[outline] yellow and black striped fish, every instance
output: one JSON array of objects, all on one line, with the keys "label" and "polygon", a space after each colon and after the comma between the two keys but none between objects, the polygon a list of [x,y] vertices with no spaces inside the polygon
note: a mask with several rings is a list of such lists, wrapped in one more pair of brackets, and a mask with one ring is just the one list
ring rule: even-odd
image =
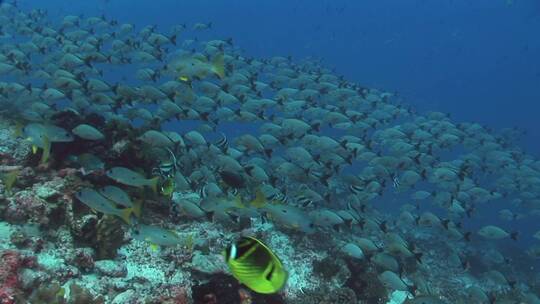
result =
[{"label": "yellow and black striped fish", "polygon": [[270,294],[278,292],[285,284],[287,280],[288,274],[284,269],[282,263],[274,253],[264,244],[260,241],[252,237],[242,237],[239,241],[229,246],[224,253],[226,261],[234,277],[239,281],[257,293],[266,294]]}]

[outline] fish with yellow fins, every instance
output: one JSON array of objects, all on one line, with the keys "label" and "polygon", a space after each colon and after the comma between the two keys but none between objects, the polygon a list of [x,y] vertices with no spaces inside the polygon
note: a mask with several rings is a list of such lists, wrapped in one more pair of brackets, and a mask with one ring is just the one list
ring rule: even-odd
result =
[{"label": "fish with yellow fins", "polygon": [[155,192],[157,192],[157,186],[159,181],[159,177],[155,177],[148,179],[139,173],[127,168],[123,167],[114,167],[106,171],[106,175],[113,180],[121,184],[141,188],[145,186],[149,187]]},{"label": "fish with yellow fins", "polygon": [[201,54],[194,54],[186,53],[180,55],[177,59],[172,61],[166,68],[177,77],[179,81],[185,82],[189,83],[195,79],[203,79],[209,76],[213,75],[223,79],[225,75],[224,55],[220,54],[216,55],[210,60],[205,56]]},{"label": "fish with yellow fins", "polygon": [[33,154],[37,154],[38,148],[43,150],[41,158],[40,163],[46,163],[50,156],[51,148],[51,144],[55,142],[70,142],[74,140],[73,136],[63,128],[53,125],[46,125],[38,123],[30,123],[24,127],[21,132],[25,139],[32,144],[32,150]]},{"label": "fish with yellow fins", "polygon": [[162,228],[158,226],[147,225],[139,224],[133,228],[132,233],[133,237],[138,240],[143,241],[150,243],[153,250],[157,250],[158,246],[165,246],[163,247],[174,246],[183,243],[183,240],[173,231]]},{"label": "fish with yellow fins", "polygon": [[123,219],[127,224],[131,224],[131,213],[140,214],[140,212],[133,209],[135,208],[118,208],[115,203],[104,196],[97,191],[93,189],[89,188],[83,188],[75,194],[75,197],[81,202],[86,205],[93,210],[100,212],[104,214],[108,214],[117,216]]},{"label": "fish with yellow fins", "polygon": [[241,283],[257,293],[266,294],[271,294],[279,292],[284,286],[288,278],[288,274],[278,257],[261,241],[253,237],[243,237],[236,242],[230,245],[224,252],[225,259],[233,276]]}]

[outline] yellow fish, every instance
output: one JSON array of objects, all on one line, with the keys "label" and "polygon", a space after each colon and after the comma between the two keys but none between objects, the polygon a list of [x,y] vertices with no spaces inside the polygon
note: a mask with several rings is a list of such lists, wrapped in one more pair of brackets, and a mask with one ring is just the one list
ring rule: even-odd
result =
[{"label": "yellow fish", "polygon": [[266,294],[276,293],[283,288],[288,278],[288,274],[278,257],[264,244],[259,240],[253,237],[243,237],[237,242],[230,245],[224,253],[226,261],[233,275],[237,280],[257,293]]}]

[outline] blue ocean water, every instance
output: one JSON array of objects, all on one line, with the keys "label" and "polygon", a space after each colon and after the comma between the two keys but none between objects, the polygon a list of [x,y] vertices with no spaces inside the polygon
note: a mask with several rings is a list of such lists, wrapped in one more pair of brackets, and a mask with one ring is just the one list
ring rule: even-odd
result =
[{"label": "blue ocean water", "polygon": [[[409,104],[418,111],[434,110],[449,113],[456,122],[467,121],[480,123],[494,129],[517,127],[526,133],[517,143],[530,154],[540,156],[540,131],[538,120],[540,111],[540,2],[533,0],[483,0],[409,1],[387,0],[375,1],[329,0],[253,1],[241,0],[219,1],[212,0],[190,1],[166,0],[153,1],[139,0],[120,0],[80,1],[54,0],[20,2],[23,8],[46,8],[53,19],[59,20],[66,15],[81,14],[85,16],[104,15],[109,18],[134,24],[139,28],[152,24],[165,33],[174,25],[212,22],[212,31],[197,33],[200,39],[229,38],[250,57],[291,56],[296,59],[317,58],[337,73],[368,87],[373,87],[397,93],[405,104]],[[481,209],[482,216],[471,222],[471,230],[498,218],[496,212],[490,213],[490,206]],[[258,128],[246,125],[250,129],[220,127],[233,137]],[[519,229],[533,232],[536,227],[534,219],[521,221]],[[503,207],[509,199],[499,202]],[[176,126],[165,124],[170,129]]]},{"label": "blue ocean water", "polygon": [[23,8],[46,8],[51,15],[82,14],[86,16],[103,14],[108,17],[142,26],[153,24],[163,31],[178,23],[213,22],[213,33],[204,33],[210,37],[231,37],[249,56],[264,57],[289,54],[295,58],[318,57],[329,67],[334,67],[336,72],[362,84],[398,93],[404,101],[419,110],[436,110],[449,113],[458,121],[475,121],[493,128],[518,127],[528,132],[521,144],[530,153],[540,156],[540,131],[537,124],[540,108],[540,2],[533,0],[484,0],[406,1],[392,0],[370,1],[336,0],[296,0],[284,1],[212,0],[190,1],[168,0],[151,1],[141,0],[115,0],[81,1],[54,0],[50,1],[20,1]]}]

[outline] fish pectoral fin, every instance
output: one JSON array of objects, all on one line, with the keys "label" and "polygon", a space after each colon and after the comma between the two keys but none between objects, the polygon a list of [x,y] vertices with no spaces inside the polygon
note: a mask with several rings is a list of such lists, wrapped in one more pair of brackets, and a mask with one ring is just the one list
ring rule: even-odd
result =
[{"label": "fish pectoral fin", "polygon": [[152,251],[158,251],[159,247],[157,244],[151,244],[150,247]]}]

